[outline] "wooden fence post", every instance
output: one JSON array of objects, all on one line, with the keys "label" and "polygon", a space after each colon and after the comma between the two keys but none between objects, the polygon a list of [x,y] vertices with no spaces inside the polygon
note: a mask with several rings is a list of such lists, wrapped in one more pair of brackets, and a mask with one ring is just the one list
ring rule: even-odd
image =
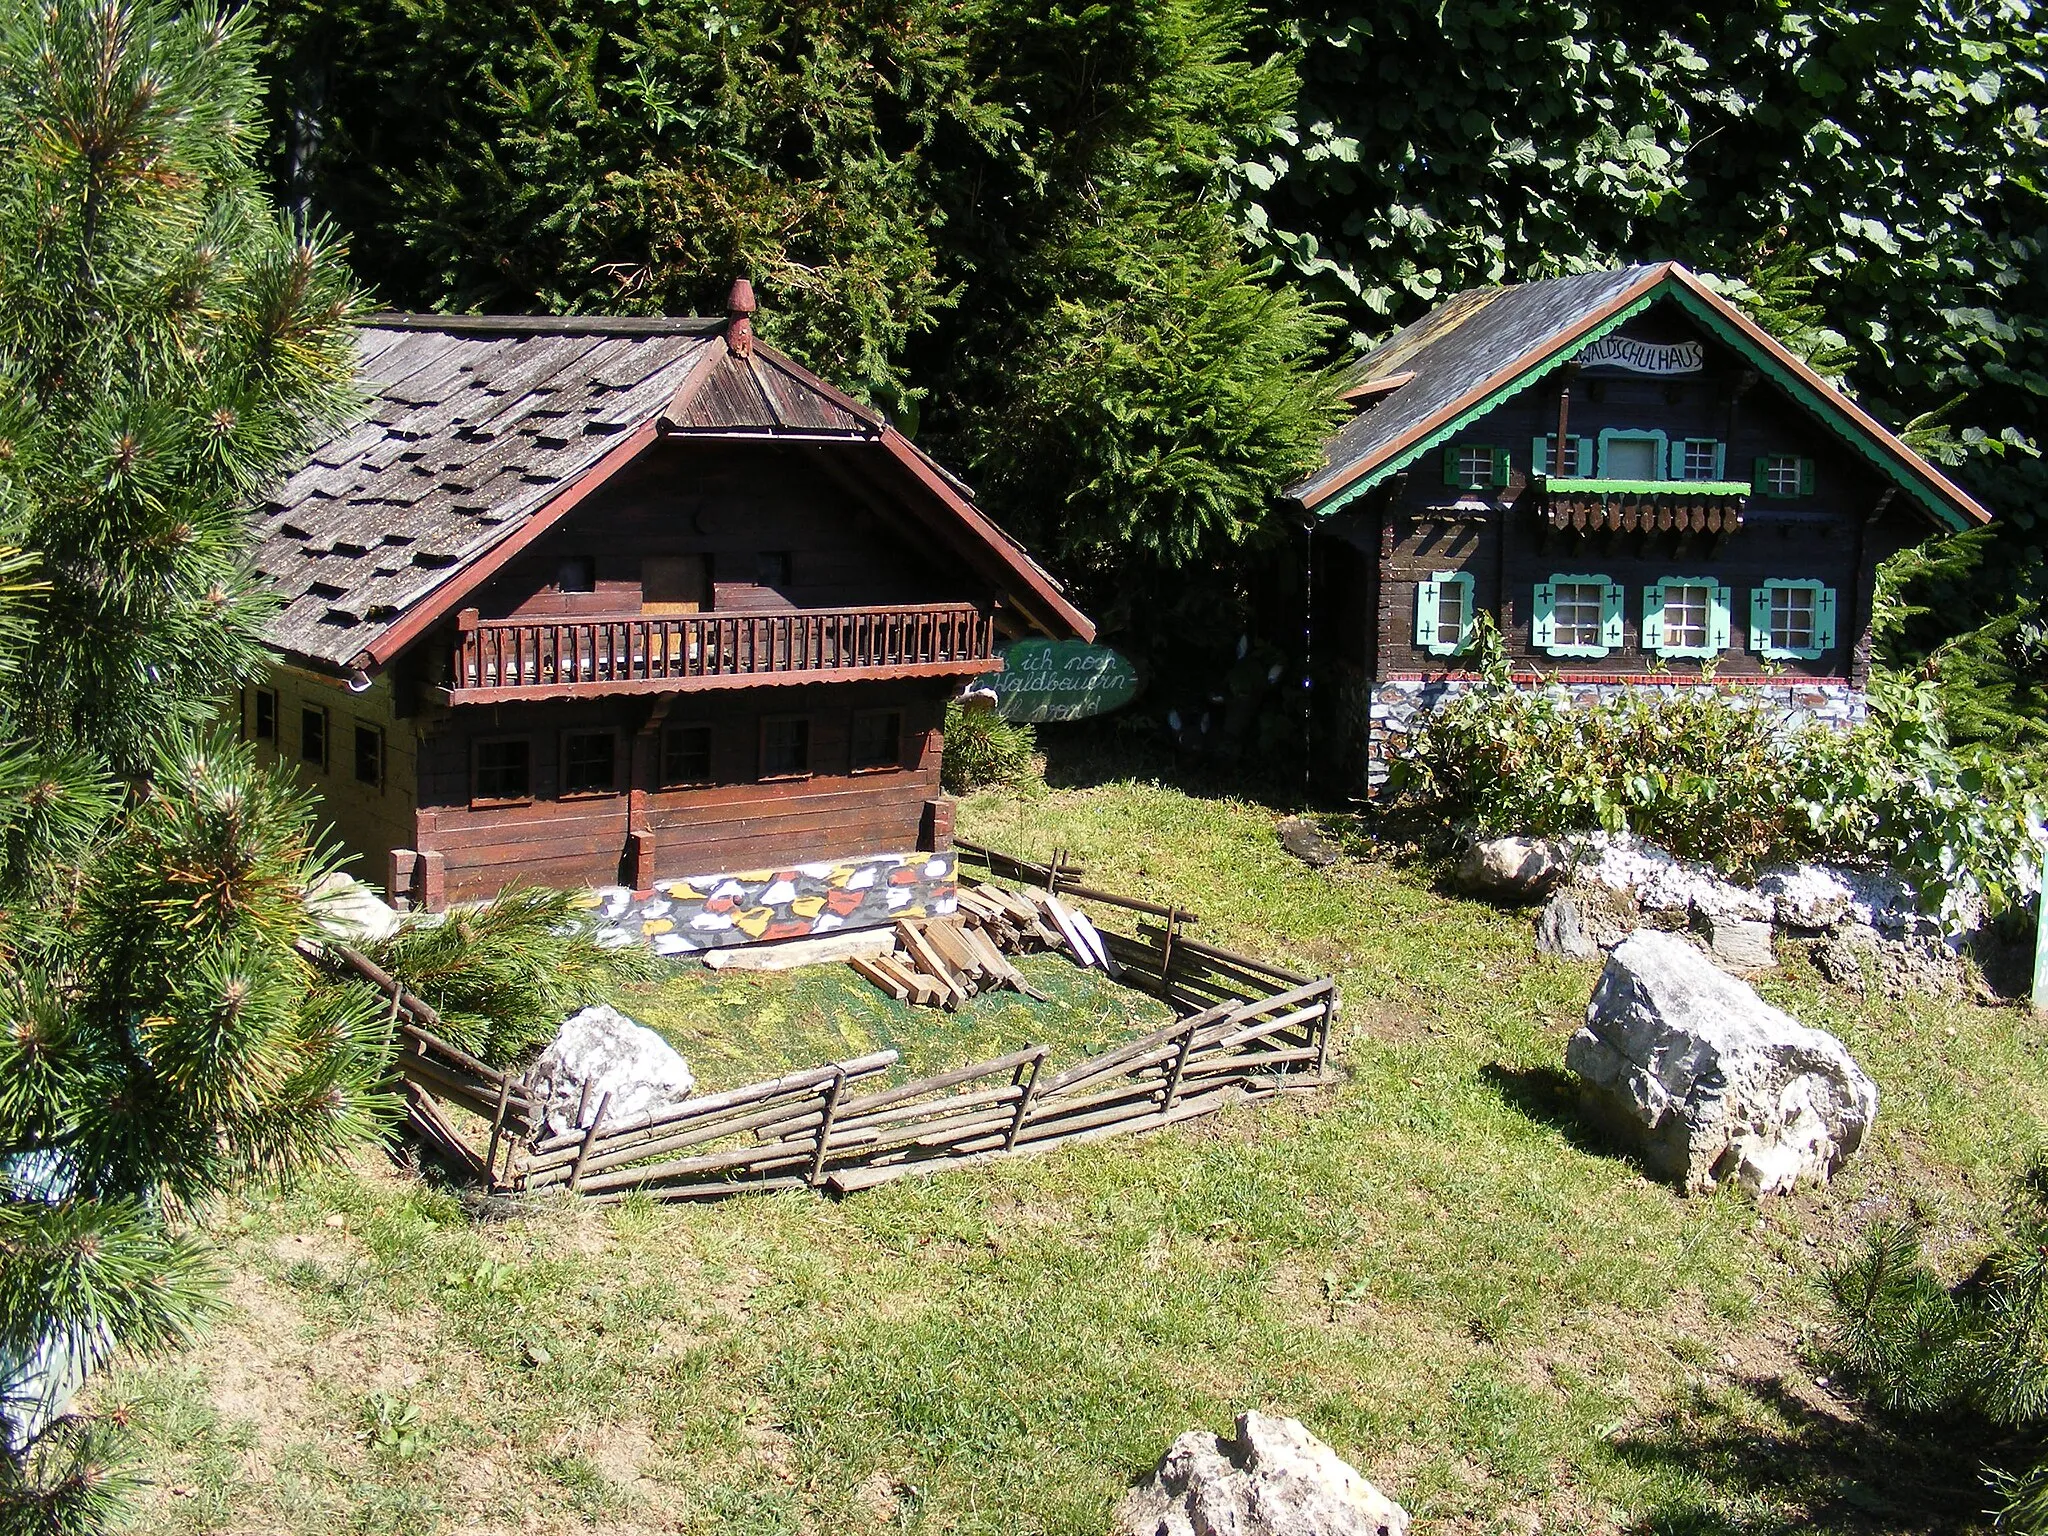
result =
[{"label": "wooden fence post", "polygon": [[[495,1188],[497,1183],[496,1159],[508,1106],[511,1083],[509,1071],[501,1076],[492,1123],[491,1135],[485,1162],[485,1180],[487,1188]],[[508,1167],[510,1161],[508,1148]]]},{"label": "wooden fence post", "polygon": [[1167,1083],[1161,1113],[1170,1113],[1176,1101],[1183,1073],[1193,1042],[1197,1026],[1192,1020],[1183,1032]]},{"label": "wooden fence post", "polygon": [[607,1112],[611,1095],[608,1090],[600,1100],[598,1109],[580,1145],[570,1173],[567,1185],[568,1192],[574,1195],[578,1190],[583,1167]]},{"label": "wooden fence post", "polygon": [[1319,1081],[1326,1079],[1328,1071],[1328,1060],[1331,1033],[1338,1002],[1334,996],[1325,998],[1318,1035],[1317,1076]]},{"label": "wooden fence post", "polygon": [[817,1137],[806,1178],[806,1183],[815,1187],[821,1175],[838,1102],[845,1080],[844,1070],[835,1073],[826,1085]]},{"label": "wooden fence post", "polygon": [[1034,1100],[1037,1083],[1045,1057],[1045,1048],[1041,1046],[1039,1054],[1028,1064],[1028,1068],[1020,1066],[1013,1078],[1013,1086],[1022,1081],[1023,1090],[1003,1144],[1003,1151],[1014,1150],[1017,1139],[1027,1119]]}]

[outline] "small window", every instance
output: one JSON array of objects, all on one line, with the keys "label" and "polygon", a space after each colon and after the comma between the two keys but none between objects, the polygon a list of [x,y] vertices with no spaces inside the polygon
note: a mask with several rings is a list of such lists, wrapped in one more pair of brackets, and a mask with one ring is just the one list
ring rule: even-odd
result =
[{"label": "small window", "polygon": [[1814,580],[1770,580],[1752,592],[1750,645],[1769,659],[1818,659],[1836,646],[1836,590]]},{"label": "small window", "polygon": [[558,591],[564,593],[592,593],[596,590],[595,559],[587,556],[566,557],[559,562],[554,585]]},{"label": "small window", "polygon": [[1628,431],[1605,428],[1599,435],[1600,474],[1602,478],[1643,481],[1655,481],[1665,478],[1666,440],[1663,431]]},{"label": "small window", "polygon": [[1729,645],[1730,597],[1728,589],[1707,577],[1667,577],[1644,589],[1642,648],[1663,657],[1711,658]]},{"label": "small window", "polygon": [[761,586],[778,589],[790,587],[792,580],[792,555],[786,551],[764,551],[757,555],[757,583]]},{"label": "small window", "polygon": [[850,765],[856,772],[901,767],[902,716],[899,711],[857,712],[852,719]]},{"label": "small window", "polygon": [[617,782],[617,736],[611,731],[565,733],[563,738],[562,793],[566,795],[616,792]]},{"label": "small window", "polygon": [[500,739],[476,743],[475,751],[474,798],[479,801],[515,801],[529,798],[531,791],[531,744],[526,739]]},{"label": "small window", "polygon": [[664,615],[689,614],[710,610],[714,606],[711,557],[700,554],[644,557],[641,563],[642,607],[645,612]]},{"label": "small window", "polygon": [[1416,645],[1434,655],[1452,656],[1465,648],[1471,638],[1473,579],[1469,574],[1439,570],[1427,581],[1418,583]]},{"label": "small window", "polygon": [[1474,490],[1507,485],[1511,473],[1507,449],[1491,445],[1466,443],[1445,446],[1444,455],[1444,483],[1466,490]]},{"label": "small window", "polygon": [[1551,468],[1556,440],[1555,433],[1532,440],[1532,473],[1560,478],[1591,477],[1594,458],[1592,438],[1573,436],[1567,437],[1562,467]]},{"label": "small window", "polygon": [[1710,439],[1686,439],[1673,446],[1673,478],[1685,481],[1717,481],[1723,478],[1725,451],[1720,441]]},{"label": "small window", "polygon": [[1532,625],[1532,645],[1555,656],[1601,657],[1622,645],[1621,588],[1601,575],[1560,575],[1536,586]]},{"label": "small window", "polygon": [[805,717],[788,717],[763,721],[762,725],[760,778],[802,777],[810,772],[810,722]]},{"label": "small window", "polygon": [[381,787],[384,776],[384,742],[382,729],[357,722],[354,728],[354,777],[360,783],[374,787]]},{"label": "small window", "polygon": [[1801,455],[1763,455],[1756,460],[1754,493],[1778,500],[1793,499],[1814,494],[1814,461]]},{"label": "small window", "polygon": [[664,733],[661,780],[663,787],[681,787],[705,785],[712,781],[712,731],[709,725],[672,726]]},{"label": "small window", "polygon": [[268,688],[253,689],[252,712],[253,739],[275,743],[277,736],[278,702],[276,692]]},{"label": "small window", "polygon": [[327,713],[323,707],[305,706],[301,712],[301,734],[300,755],[301,761],[325,769],[328,759],[327,728]]}]

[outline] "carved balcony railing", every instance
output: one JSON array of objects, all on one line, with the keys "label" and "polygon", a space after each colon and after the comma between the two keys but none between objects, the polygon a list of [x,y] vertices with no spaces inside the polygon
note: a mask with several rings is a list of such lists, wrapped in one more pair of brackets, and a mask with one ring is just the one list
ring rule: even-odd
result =
[{"label": "carved balcony railing", "polygon": [[1537,483],[1538,510],[1549,528],[1561,532],[1591,532],[1725,535],[1741,528],[1753,488],[1749,481],[1637,481],[1613,479],[1552,478]]},{"label": "carved balcony railing", "polygon": [[998,669],[992,616],[970,603],[668,616],[630,615],[552,619],[480,619],[469,611],[460,616],[448,691],[451,703],[479,703],[585,694],[679,691],[892,677],[967,676]]}]

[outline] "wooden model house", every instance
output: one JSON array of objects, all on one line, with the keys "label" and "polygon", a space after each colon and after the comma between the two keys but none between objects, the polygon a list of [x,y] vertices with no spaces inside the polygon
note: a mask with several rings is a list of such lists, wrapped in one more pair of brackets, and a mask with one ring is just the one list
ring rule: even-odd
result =
[{"label": "wooden model house", "polygon": [[1287,493],[1311,515],[1311,629],[1318,736],[1348,789],[1379,781],[1393,749],[1422,713],[1468,683],[1475,615],[1491,613],[1518,674],[1562,683],[1583,700],[1620,687],[1676,688],[1713,680],[1757,687],[1788,718],[1848,723],[1863,715],[1874,571],[1882,559],[1938,530],[1960,530],[1988,519],[1976,502],[1681,266],[1661,264],[1460,293],[1359,361],[1346,382],[1356,414],[1329,442],[1325,467]]},{"label": "wooden model house", "polygon": [[[885,421],[752,336],[752,292],[738,284],[729,317],[702,319],[380,317],[361,333],[362,380],[371,405],[358,428],[324,445],[259,509],[260,565],[285,600],[269,631],[277,666],[243,701],[243,727],[314,786],[360,873],[399,899],[435,908],[519,882],[563,888],[675,884],[676,901],[710,903],[697,931],[751,939],[848,921],[864,892],[946,876],[951,817],[938,785],[944,701],[970,677],[998,669],[1002,635],[1092,636],[1092,627],[1029,556],[975,509],[963,488]],[[745,871],[738,882],[690,878]]]}]

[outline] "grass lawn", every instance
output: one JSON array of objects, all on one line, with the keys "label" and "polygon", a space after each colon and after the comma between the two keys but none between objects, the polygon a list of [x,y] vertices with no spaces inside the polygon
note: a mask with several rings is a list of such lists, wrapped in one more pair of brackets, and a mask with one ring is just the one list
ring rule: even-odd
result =
[{"label": "grass lawn", "polygon": [[[1299,1416],[1433,1531],[1847,1532],[1968,1529],[1987,1500],[1968,1461],[1923,1452],[1858,1417],[1809,1373],[1819,1271],[1875,1215],[1918,1213],[1936,1251],[1962,1263],[2042,1129],[2048,1086],[2040,1034],[2022,1011],[1859,1001],[1795,972],[1763,986],[1776,1003],[1845,1037],[1885,1095],[1872,1150],[1829,1191],[1758,1207],[1733,1196],[1684,1201],[1580,1133],[1558,1065],[1595,970],[1531,956],[1528,918],[1439,895],[1416,870],[1367,861],[1313,873],[1277,850],[1269,809],[1136,783],[970,801],[963,831],[1033,857],[1071,848],[1109,888],[1167,893],[1203,914],[1200,936],[1341,979],[1343,1084],[1312,1099],[1247,1108],[1157,1136],[896,1184],[836,1204],[801,1192],[698,1209],[546,1203],[512,1219],[473,1220],[455,1198],[372,1161],[289,1195],[221,1210],[211,1229],[233,1274],[229,1313],[191,1354],[109,1374],[95,1395],[140,1428],[147,1455],[144,1530],[310,1532],[1101,1533],[1120,1493],[1187,1427],[1221,1427],[1247,1405]],[[699,972],[621,1000],[681,1040],[714,1084],[888,1042],[922,1070],[1045,1034],[1044,1015],[1000,1001],[958,1019],[888,1006],[840,970],[791,983]],[[1060,1048],[1092,1049],[1146,1023],[1098,981]]]}]

